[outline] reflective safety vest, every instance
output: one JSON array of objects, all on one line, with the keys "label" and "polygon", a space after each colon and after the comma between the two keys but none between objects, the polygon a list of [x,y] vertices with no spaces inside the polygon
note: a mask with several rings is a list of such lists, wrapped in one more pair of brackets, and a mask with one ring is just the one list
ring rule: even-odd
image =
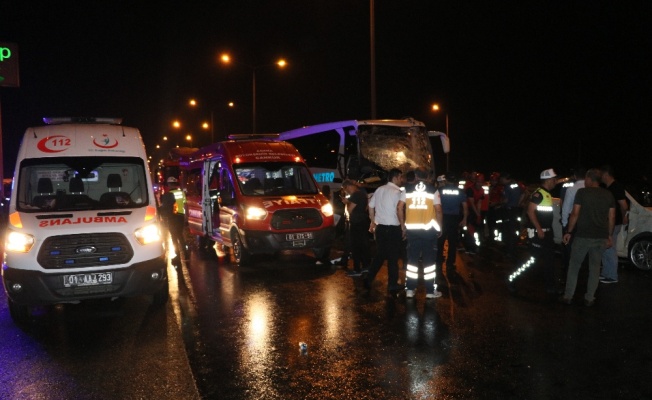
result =
[{"label": "reflective safety vest", "polygon": [[405,225],[408,230],[425,230],[434,229],[441,230],[436,220],[435,199],[438,194],[433,186],[421,181],[413,185],[406,186],[406,206]]},{"label": "reflective safety vest", "polygon": [[548,229],[552,228],[553,222],[553,202],[552,195],[548,191],[543,188],[539,188],[533,193],[540,193],[542,197],[542,201],[537,205],[536,210],[536,215],[540,225],[544,229]]}]

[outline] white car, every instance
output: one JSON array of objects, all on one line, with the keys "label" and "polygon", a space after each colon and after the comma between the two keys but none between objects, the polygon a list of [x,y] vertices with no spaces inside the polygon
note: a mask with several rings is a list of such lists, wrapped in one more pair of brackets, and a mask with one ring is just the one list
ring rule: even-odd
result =
[{"label": "white car", "polygon": [[652,207],[644,207],[633,198],[629,193],[625,193],[630,201],[629,220],[628,226],[624,226],[617,239],[616,247],[618,256],[622,258],[626,258],[634,264],[638,268],[644,270],[652,270]]}]

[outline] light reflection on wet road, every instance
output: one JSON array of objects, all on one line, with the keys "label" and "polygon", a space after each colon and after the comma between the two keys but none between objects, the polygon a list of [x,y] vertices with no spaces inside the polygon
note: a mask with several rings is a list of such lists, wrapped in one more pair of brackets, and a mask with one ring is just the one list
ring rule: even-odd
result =
[{"label": "light reflection on wet road", "polygon": [[[234,399],[401,399],[564,398],[568,395],[587,399],[587,384],[596,380],[606,365],[589,347],[566,354],[573,347],[570,341],[584,340],[591,344],[605,339],[605,332],[613,332],[618,328],[597,308],[569,307],[548,301],[542,291],[537,270],[524,282],[517,296],[508,296],[504,280],[514,265],[502,263],[498,250],[486,248],[480,256],[461,255],[458,262],[461,279],[452,282],[442,275],[440,289],[445,295],[437,300],[426,300],[422,288],[414,300],[385,298],[386,274],[384,268],[370,293],[365,292],[358,278],[349,278],[340,269],[316,266],[312,257],[306,254],[259,258],[250,267],[236,267],[227,258],[201,257],[195,253],[183,267],[177,270],[179,292],[177,312],[193,370],[200,392],[205,398]],[[616,390],[604,380],[597,383],[602,393],[651,395],[649,383]],[[649,276],[641,281],[640,272],[629,269],[622,273],[640,290],[649,291]],[[614,300],[612,308],[627,307],[612,288],[604,288],[601,293],[605,303]],[[307,352],[301,353],[299,342],[307,343]],[[594,362],[581,371],[574,367]]]}]

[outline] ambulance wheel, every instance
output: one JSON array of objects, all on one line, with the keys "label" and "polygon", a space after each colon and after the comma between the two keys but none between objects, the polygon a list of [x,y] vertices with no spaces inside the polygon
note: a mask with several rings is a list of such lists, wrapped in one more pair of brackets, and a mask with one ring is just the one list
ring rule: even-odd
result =
[{"label": "ambulance wheel", "polygon": [[232,234],[232,240],[233,256],[235,263],[242,265],[246,264],[250,261],[251,257],[250,253],[245,249],[243,242],[239,233],[234,231]]},{"label": "ambulance wheel", "polygon": [[169,284],[167,280],[166,279],[166,283],[156,292],[152,295],[152,305],[155,307],[160,307],[167,303],[167,302],[169,298]]},{"label": "ambulance wheel", "polygon": [[30,315],[30,311],[28,306],[24,305],[20,305],[11,300],[12,299],[7,298],[7,302],[11,317],[14,322],[18,324],[24,324],[28,322]]}]

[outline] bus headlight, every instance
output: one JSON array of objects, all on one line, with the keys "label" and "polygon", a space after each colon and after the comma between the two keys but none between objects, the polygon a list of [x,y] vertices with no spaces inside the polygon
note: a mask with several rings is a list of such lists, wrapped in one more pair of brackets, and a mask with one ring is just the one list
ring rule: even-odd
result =
[{"label": "bus headlight", "polygon": [[334,214],[332,205],[329,203],[327,203],[323,205],[322,204],[321,211],[326,217],[329,217],[333,215]]},{"label": "bus headlight", "polygon": [[267,215],[267,211],[265,209],[258,207],[248,207],[246,210],[246,218],[250,220],[261,220],[265,219]]},{"label": "bus headlight", "polygon": [[35,242],[34,237],[31,235],[13,231],[12,231],[7,234],[5,242],[5,250],[10,251],[26,253],[30,251]]},{"label": "bus headlight", "polygon": [[138,242],[142,245],[148,244],[161,241],[161,236],[159,228],[157,224],[152,224],[145,226],[138,229],[134,232],[136,238]]}]

